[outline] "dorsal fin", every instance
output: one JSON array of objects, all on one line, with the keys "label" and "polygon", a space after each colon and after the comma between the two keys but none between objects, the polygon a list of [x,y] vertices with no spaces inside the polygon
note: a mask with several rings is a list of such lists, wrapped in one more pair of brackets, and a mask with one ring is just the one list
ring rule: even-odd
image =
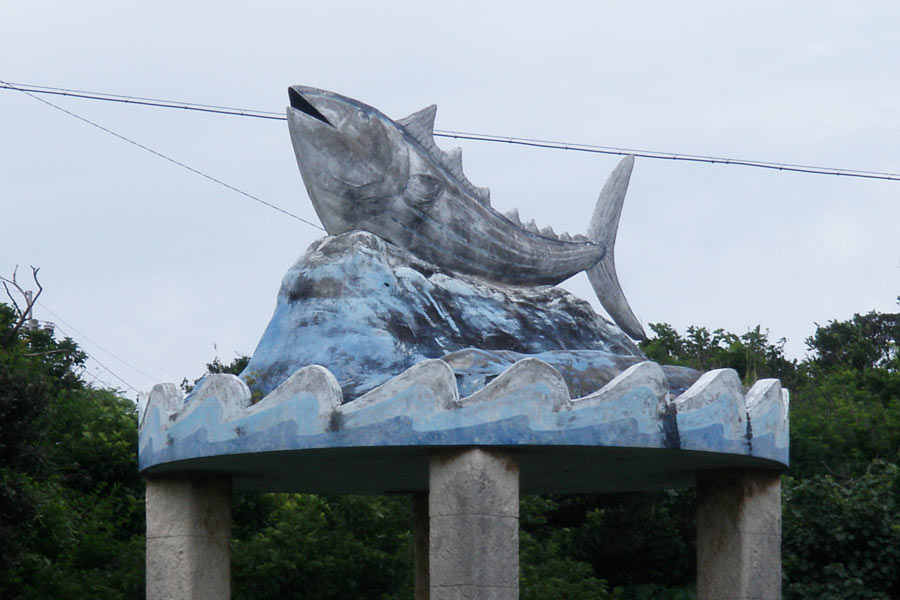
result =
[{"label": "dorsal fin", "polygon": [[429,150],[436,147],[433,140],[433,133],[434,123],[437,107],[436,105],[430,105],[406,117],[397,120],[397,123],[401,125],[418,141]]},{"label": "dorsal fin", "polygon": [[459,146],[448,151],[446,154],[448,165],[455,173],[462,175],[462,150]]},{"label": "dorsal fin", "polygon": [[446,153],[438,147],[434,141],[434,122],[437,109],[436,105],[430,105],[406,117],[397,120],[396,122],[400,125],[417,141],[446,169],[462,184],[463,188],[481,202],[490,206],[490,192],[488,188],[478,187],[471,183],[464,174],[462,168],[462,152],[460,148],[456,148]]},{"label": "dorsal fin", "polygon": [[477,187],[468,180],[463,171],[462,162],[462,149],[458,147],[442,154],[444,158],[444,165],[467,189],[471,193],[481,202],[490,206],[490,192],[488,188]]}]

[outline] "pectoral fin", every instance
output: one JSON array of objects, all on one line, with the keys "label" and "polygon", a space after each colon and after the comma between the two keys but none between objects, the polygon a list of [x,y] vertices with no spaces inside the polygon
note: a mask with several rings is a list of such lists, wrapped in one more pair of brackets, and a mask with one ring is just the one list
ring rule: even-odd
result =
[{"label": "pectoral fin", "polygon": [[429,175],[412,175],[409,180],[407,187],[406,194],[415,204],[430,204],[440,197],[443,187],[440,181],[436,178]]}]

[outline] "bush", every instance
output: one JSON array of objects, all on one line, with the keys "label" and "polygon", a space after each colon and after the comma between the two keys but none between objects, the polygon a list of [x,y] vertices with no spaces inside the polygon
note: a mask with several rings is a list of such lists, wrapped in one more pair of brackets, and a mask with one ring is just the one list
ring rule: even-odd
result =
[{"label": "bush", "polygon": [[320,600],[353,598],[374,600],[412,595],[413,558],[412,543],[412,508],[408,499],[399,497],[320,496],[305,494],[266,494],[262,502],[271,508],[264,527],[255,533],[245,530],[249,537],[232,539],[234,600],[281,598],[315,598]]},{"label": "bush", "polygon": [[843,483],[828,475],[814,476],[804,480],[785,479],[783,498],[783,558],[786,598],[826,600],[843,600],[849,598],[893,599],[900,596],[900,466],[875,460],[861,477]]}]

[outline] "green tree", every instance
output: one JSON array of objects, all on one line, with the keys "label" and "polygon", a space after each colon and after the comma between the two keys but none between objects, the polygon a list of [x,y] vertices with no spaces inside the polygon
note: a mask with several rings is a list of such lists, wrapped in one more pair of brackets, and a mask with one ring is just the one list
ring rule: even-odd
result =
[{"label": "green tree", "polygon": [[783,496],[783,565],[785,576],[784,597],[794,599],[843,600],[847,598],[871,598],[888,600],[900,597],[900,465],[876,461],[859,477],[844,482],[827,475],[818,475],[802,480],[786,479]]},{"label": "green tree", "polygon": [[787,387],[796,382],[799,375],[797,362],[786,358],[784,354],[785,338],[773,343],[769,341],[769,332],[758,325],[740,335],[725,331],[720,328],[710,331],[704,327],[688,326],[685,335],[679,334],[670,324],[653,322],[649,326],[656,336],[640,343],[641,349],[650,359],[661,364],[687,366],[703,371],[720,368],[732,368],[736,370],[744,383],[748,385],[761,378],[780,378]]},{"label": "green tree", "polygon": [[[666,324],[650,325],[657,336],[643,344],[644,351],[657,362],[705,368],[735,367],[746,384],[760,377],[779,377],[791,390],[792,466],[784,482],[784,547],[785,596],[791,598],[900,598],[900,466],[900,367],[897,350],[899,314],[870,313],[820,326],[807,342],[809,356],[799,363],[783,357],[783,340],[773,343],[759,326],[740,335],[691,326],[683,336]],[[134,406],[114,391],[92,388],[77,376],[85,358],[71,339],[56,340],[50,332],[22,327],[22,310],[0,304],[0,554],[0,598],[139,598],[143,590],[143,487],[136,470],[137,430]],[[290,597],[399,599],[412,597],[411,509],[407,497],[340,497],[242,492],[234,497],[233,560],[235,598]],[[521,500],[521,596],[530,600],[573,598],[682,600],[694,597],[694,496],[692,490],[630,494],[528,497]],[[248,357],[238,357],[228,365],[216,359],[207,365],[207,372],[241,372]]]},{"label": "green tree", "polygon": [[656,492],[554,496],[530,496],[522,499],[520,513],[521,596],[545,600],[559,598],[597,598],[678,600],[691,597],[694,580],[694,495],[692,490]]},{"label": "green tree", "polygon": [[817,371],[805,384],[791,392],[791,474],[798,477],[828,474],[847,480],[862,474],[873,459],[897,461],[900,444],[900,393],[888,391],[900,387],[900,374],[875,370],[859,373],[840,368],[831,372]]},{"label": "green tree", "polygon": [[809,364],[818,371],[831,371],[846,368],[859,372],[874,369],[882,369],[892,372],[900,371],[900,313],[880,313],[873,311],[864,315],[854,314],[852,318],[846,321],[831,321],[825,326],[817,325],[817,331],[806,341],[808,349],[812,352]]},{"label": "green tree", "polygon": [[411,503],[404,497],[319,496],[308,494],[267,494],[262,497],[270,510],[262,527],[253,533],[245,529],[232,540],[234,598],[245,600],[277,598],[357,599],[411,598],[413,569]]},{"label": "green tree", "polygon": [[86,357],[70,339],[56,340],[50,331],[16,328],[22,313],[9,306],[0,304],[0,338],[6,340],[0,349],[0,531],[3,541],[0,545],[0,598],[135,598],[143,594],[143,486],[137,474],[137,430],[134,404],[111,391],[88,387],[77,374]]},{"label": "green tree", "polygon": [[900,313],[883,313],[871,312],[865,315],[857,314],[847,321],[831,321],[826,325],[817,327],[816,331],[806,342],[810,355],[803,366],[804,378],[792,390],[791,415],[791,473],[796,476],[831,474],[846,480],[863,474],[873,459],[897,461],[900,444],[900,359],[897,354],[900,343]]}]

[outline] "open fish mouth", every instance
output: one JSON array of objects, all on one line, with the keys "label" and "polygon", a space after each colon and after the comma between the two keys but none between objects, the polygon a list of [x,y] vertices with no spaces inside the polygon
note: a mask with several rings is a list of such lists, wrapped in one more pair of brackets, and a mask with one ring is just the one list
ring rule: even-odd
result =
[{"label": "open fish mouth", "polygon": [[634,160],[633,156],[624,157],[603,187],[585,236],[557,235],[549,226],[540,230],[534,222],[522,223],[516,211],[504,216],[491,207],[489,189],[473,185],[463,173],[461,149],[443,151],[434,141],[435,104],[396,121],[354,99],[320,89],[297,85],[289,87],[289,126],[294,149],[310,198],[328,233],[333,235],[360,228],[407,249],[421,258],[449,270],[512,285],[554,285],[584,270],[605,309],[619,326],[633,339],[647,339],[642,326],[627,303],[615,270],[613,246]]},{"label": "open fish mouth", "polygon": [[326,117],[299,92],[294,87],[290,87],[288,91],[289,95],[290,106],[295,109],[332,127],[334,126]]}]

